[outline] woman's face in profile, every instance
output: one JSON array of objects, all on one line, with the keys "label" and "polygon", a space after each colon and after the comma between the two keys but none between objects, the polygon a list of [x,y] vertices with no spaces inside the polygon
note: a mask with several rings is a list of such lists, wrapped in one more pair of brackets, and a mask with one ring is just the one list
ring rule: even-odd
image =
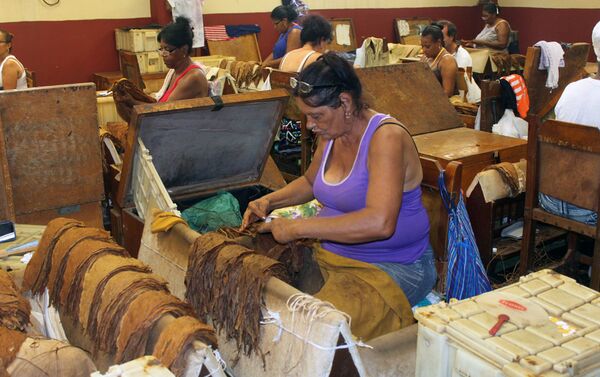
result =
[{"label": "woman's face in profile", "polygon": [[175,68],[176,64],[181,58],[181,51],[185,46],[178,48],[174,46],[169,44],[163,40],[161,40],[160,45],[158,51],[162,58],[165,64],[169,68]]},{"label": "woman's face in profile", "polygon": [[423,52],[427,58],[434,59],[440,51],[441,45],[440,41],[433,41],[433,39],[431,35],[426,35],[428,36],[422,36],[421,39],[421,44],[423,51]]},{"label": "woman's face in profile", "polygon": [[2,55],[10,51],[11,43],[6,41],[8,36],[1,32],[0,33],[0,55]]},{"label": "woman's face in profile", "polygon": [[344,133],[343,120],[344,113],[342,107],[336,108],[325,106],[313,107],[305,103],[303,99],[297,96],[295,100],[298,107],[302,113],[306,115],[307,119],[307,126],[308,130],[325,140],[330,140],[340,136],[340,135]]},{"label": "woman's face in profile", "polygon": [[273,24],[276,31],[281,34],[286,32],[288,28],[288,22],[286,18],[280,20],[272,19]]}]

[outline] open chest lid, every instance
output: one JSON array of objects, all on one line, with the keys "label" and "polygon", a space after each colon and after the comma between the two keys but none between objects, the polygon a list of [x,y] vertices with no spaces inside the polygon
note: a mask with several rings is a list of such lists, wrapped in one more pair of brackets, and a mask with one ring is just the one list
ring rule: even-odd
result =
[{"label": "open chest lid", "polygon": [[231,95],[215,98],[203,98],[166,103],[135,106],[129,129],[127,145],[117,197],[122,209],[133,205],[134,162],[140,152],[140,143],[149,151],[153,165],[169,195],[174,200],[182,199],[229,188],[237,187],[259,182],[285,107],[289,99],[288,93],[282,89],[278,90]]},{"label": "open chest lid", "polygon": [[371,108],[379,112],[390,114],[404,125],[413,136],[426,133],[462,127],[464,126],[456,111],[449,101],[436,77],[426,63],[415,62],[409,63],[357,69],[356,72],[361,82],[365,99]]}]

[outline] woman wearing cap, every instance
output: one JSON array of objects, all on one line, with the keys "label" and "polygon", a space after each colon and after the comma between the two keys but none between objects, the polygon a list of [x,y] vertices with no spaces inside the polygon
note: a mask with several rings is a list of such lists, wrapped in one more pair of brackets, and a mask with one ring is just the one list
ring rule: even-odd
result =
[{"label": "woman wearing cap", "polygon": [[497,51],[508,52],[507,48],[510,42],[510,35],[511,29],[510,24],[506,20],[499,17],[499,8],[496,4],[488,3],[483,6],[482,13],[482,19],[485,23],[485,27],[483,29],[474,40],[463,40],[462,43],[465,47],[486,48]]},{"label": "woman wearing cap", "polygon": [[275,44],[272,52],[262,63],[263,67],[270,67],[277,68],[285,54],[302,46],[300,40],[301,26],[297,24],[298,14],[292,5],[282,5],[273,9],[271,13],[271,19],[275,29],[279,34],[278,40]]},{"label": "woman wearing cap", "polygon": [[26,72],[24,67],[14,55],[11,55],[13,35],[7,31],[0,29],[0,90],[25,89],[27,86]]},{"label": "woman wearing cap", "polygon": [[288,52],[281,61],[279,69],[288,72],[299,72],[305,67],[316,61],[318,57],[323,54],[332,38],[332,28],[330,23],[324,17],[317,15],[308,15],[303,19],[301,35],[300,35],[303,46],[301,48]]},{"label": "woman wearing cap", "polygon": [[307,117],[307,127],[320,138],[313,161],[306,173],[285,187],[250,203],[244,216],[242,228],[265,217],[274,209],[305,203],[315,198],[324,206],[318,217],[295,220],[275,219],[259,226],[261,231],[270,231],[279,243],[305,238],[321,240],[321,248],[336,255],[374,265],[389,275],[403,291],[412,305],[423,299],[433,286],[436,280],[432,249],[429,244],[429,220],[421,199],[421,182],[423,175],[416,147],[408,131],[395,119],[370,109],[363,101],[361,84],[353,68],[348,62],[332,53],[327,53],[302,71],[297,78],[290,81],[298,107]]}]

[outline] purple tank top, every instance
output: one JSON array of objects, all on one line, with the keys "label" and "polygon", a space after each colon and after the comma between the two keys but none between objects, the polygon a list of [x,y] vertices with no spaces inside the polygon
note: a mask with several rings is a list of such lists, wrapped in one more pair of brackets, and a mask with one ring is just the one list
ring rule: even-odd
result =
[{"label": "purple tank top", "polygon": [[[321,244],[325,249],[342,256],[370,263],[391,262],[410,264],[417,260],[425,251],[429,243],[429,220],[421,199],[421,190],[420,186],[403,194],[402,203],[398,217],[394,234],[389,239],[357,244],[345,244],[325,241]],[[324,181],[324,171],[333,143],[333,139],[327,142],[319,170],[313,186],[314,197],[322,204],[323,208],[319,216],[327,217],[341,215],[365,208],[369,180],[368,163],[368,153],[373,135],[387,115],[381,114],[375,114],[370,120],[361,140],[358,152],[351,171],[345,179],[336,184],[330,184]]]}]

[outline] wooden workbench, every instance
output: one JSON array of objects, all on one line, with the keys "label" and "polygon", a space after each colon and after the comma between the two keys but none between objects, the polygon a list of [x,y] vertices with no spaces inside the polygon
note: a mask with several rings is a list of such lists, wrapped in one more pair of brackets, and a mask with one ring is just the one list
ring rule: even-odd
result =
[{"label": "wooden workbench", "polygon": [[436,159],[444,166],[452,160],[463,162],[462,186],[465,191],[477,173],[486,167],[498,162],[517,162],[522,158],[526,158],[526,141],[462,127],[463,122],[448,100],[434,75],[425,63],[413,63],[360,69],[356,70],[362,84],[365,99],[374,110],[389,114],[399,120],[410,132],[417,145],[420,155]]},{"label": "wooden workbench", "polygon": [[521,159],[526,157],[527,141],[523,140],[465,128],[454,129],[418,135],[414,137],[420,155],[435,158],[444,166],[451,161],[459,161],[463,163],[462,182],[461,186],[465,192],[477,173],[488,166],[500,162],[517,162]]}]

